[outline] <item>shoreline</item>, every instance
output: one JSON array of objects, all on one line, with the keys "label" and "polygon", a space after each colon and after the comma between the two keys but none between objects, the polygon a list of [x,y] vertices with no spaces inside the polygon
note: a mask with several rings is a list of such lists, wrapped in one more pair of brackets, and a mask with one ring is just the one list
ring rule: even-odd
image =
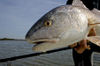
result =
[{"label": "shoreline", "polygon": [[11,40],[18,41],[25,41],[25,39],[19,39],[7,38],[0,38],[0,41],[7,41],[5,40],[13,41]]}]

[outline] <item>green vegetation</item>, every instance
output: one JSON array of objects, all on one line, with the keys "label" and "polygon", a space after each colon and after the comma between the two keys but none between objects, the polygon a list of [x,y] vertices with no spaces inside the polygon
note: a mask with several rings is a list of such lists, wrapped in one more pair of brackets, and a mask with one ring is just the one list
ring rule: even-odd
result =
[{"label": "green vegetation", "polygon": [[24,39],[19,39],[7,38],[0,38],[0,40],[14,40],[18,41],[16,40],[20,41],[24,41]]},{"label": "green vegetation", "polygon": [[13,40],[15,39],[9,38],[0,38],[0,40]]}]

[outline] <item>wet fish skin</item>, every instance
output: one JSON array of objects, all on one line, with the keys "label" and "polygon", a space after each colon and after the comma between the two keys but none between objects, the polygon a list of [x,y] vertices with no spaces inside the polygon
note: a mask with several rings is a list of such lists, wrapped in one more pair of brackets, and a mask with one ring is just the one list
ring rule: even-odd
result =
[{"label": "wet fish skin", "polygon": [[[38,20],[32,27],[28,32],[26,36],[26,40],[31,43],[36,43],[36,44],[33,48],[34,51],[41,51],[43,52],[54,49],[65,47],[71,44],[81,41],[81,40],[86,38],[88,34],[90,29],[94,27],[95,26],[89,26],[89,24],[93,24],[97,22],[99,20],[95,21],[96,19],[95,15],[96,17],[96,15],[89,10],[83,5],[83,7],[79,6],[81,5],[77,5],[73,4],[75,5],[63,5],[55,8],[50,11]],[[51,25],[49,26],[45,26],[45,22],[51,22]]]},{"label": "wet fish skin", "polygon": [[[30,41],[30,42],[35,41],[39,39],[49,39],[47,40],[52,39],[56,38],[54,39],[58,39],[60,40],[56,42],[58,43],[58,42],[62,44],[61,42],[63,42],[61,41],[65,42],[65,45],[68,46],[68,45],[78,41],[83,39],[88,31],[88,21],[86,15],[84,15],[80,9],[76,7],[72,6],[70,6],[62,5],[64,6],[60,6],[52,10],[45,15],[39,20],[37,20],[39,21],[35,23],[37,24],[34,24],[32,28],[31,28],[26,36],[26,39]],[[48,27],[44,25],[44,23],[47,19],[47,21],[51,20],[52,21],[52,25]],[[73,38],[73,40],[69,40],[71,39]],[[67,43],[66,41],[67,39]],[[78,35],[80,36],[77,36]],[[76,40],[77,38],[77,41]]]}]

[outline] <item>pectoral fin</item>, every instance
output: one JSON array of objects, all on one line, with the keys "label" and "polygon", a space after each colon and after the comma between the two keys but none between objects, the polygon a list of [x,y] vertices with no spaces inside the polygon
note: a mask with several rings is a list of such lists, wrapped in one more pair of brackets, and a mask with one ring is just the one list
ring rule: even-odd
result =
[{"label": "pectoral fin", "polygon": [[99,46],[100,46],[100,36],[90,36],[92,37],[87,37],[87,40]]}]

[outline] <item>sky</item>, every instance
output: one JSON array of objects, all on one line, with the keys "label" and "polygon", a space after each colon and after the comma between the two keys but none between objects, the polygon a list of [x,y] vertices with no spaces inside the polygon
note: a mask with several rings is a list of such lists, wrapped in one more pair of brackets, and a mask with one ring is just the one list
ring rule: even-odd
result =
[{"label": "sky", "polygon": [[3,37],[11,38],[24,39],[26,34],[33,24],[41,17],[46,13],[52,9],[58,6],[66,4],[66,1],[68,0],[0,0],[0,38],[5,38]]}]

